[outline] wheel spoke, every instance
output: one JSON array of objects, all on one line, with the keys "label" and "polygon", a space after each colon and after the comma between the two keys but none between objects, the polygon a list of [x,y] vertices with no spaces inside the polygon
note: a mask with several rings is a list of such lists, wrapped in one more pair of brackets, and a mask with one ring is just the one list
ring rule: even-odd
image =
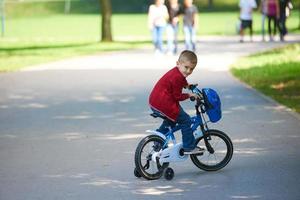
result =
[{"label": "wheel spoke", "polygon": [[150,152],[143,149],[144,150],[140,153],[143,154],[148,154],[149,156]]},{"label": "wheel spoke", "polygon": [[209,153],[208,158],[208,164],[210,164],[211,156],[212,154]]},{"label": "wheel spoke", "polygon": [[217,160],[216,154],[213,154],[213,155],[215,159],[215,163],[218,163],[218,158]]}]

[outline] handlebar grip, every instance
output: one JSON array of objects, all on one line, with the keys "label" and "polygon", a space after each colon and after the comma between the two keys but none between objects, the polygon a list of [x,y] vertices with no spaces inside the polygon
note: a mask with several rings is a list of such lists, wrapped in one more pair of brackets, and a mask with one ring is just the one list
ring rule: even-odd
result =
[{"label": "handlebar grip", "polygon": [[191,96],[190,99],[191,101],[195,101],[197,99],[193,96]]},{"label": "handlebar grip", "polygon": [[194,89],[199,85],[197,84],[190,84],[188,87],[188,89],[193,90]]}]

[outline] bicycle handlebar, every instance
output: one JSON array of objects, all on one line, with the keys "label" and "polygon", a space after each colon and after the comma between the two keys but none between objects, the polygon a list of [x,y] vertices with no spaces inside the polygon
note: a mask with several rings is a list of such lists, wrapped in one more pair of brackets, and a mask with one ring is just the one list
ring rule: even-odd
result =
[{"label": "bicycle handlebar", "polygon": [[[197,89],[198,84],[193,84],[189,85],[189,90],[191,90],[193,94],[196,94],[198,96],[200,100],[203,100],[203,96],[202,92],[198,87]],[[192,101],[195,101],[196,98],[192,96],[191,98],[190,96],[190,100]]]},{"label": "bicycle handlebar", "polygon": [[[193,101],[197,100],[196,103],[195,107],[196,109],[197,114],[204,113],[205,113],[205,102],[204,98],[203,93],[198,87],[197,89],[198,84],[192,84],[194,85],[189,85],[189,90],[191,90],[193,94],[195,94],[199,97],[197,98],[193,97],[195,96],[190,97],[190,100]],[[200,111],[199,109],[200,107]]]}]

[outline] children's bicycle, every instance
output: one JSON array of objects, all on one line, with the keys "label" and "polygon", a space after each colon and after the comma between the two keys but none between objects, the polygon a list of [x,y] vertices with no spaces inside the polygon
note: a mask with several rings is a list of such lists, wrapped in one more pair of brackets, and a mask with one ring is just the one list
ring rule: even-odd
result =
[{"label": "children's bicycle", "polygon": [[[189,156],[194,164],[199,168],[206,171],[216,171],[225,167],[231,159],[233,154],[233,145],[231,140],[223,131],[208,128],[208,122],[212,122],[215,123],[221,119],[221,102],[217,93],[212,89],[208,88],[204,88],[201,90],[195,85],[190,86],[190,90],[200,98],[191,98],[191,100],[196,102],[195,105],[196,116],[191,117],[192,125],[191,127],[195,137],[197,146],[204,150],[196,154],[191,154],[189,155],[184,152],[182,142],[177,143],[174,133],[182,128],[177,123],[173,128],[169,127],[169,131],[165,134],[152,130],[145,131],[151,133],[141,140],[136,148],[135,157],[135,164],[134,175],[137,177],[143,177],[148,180],[153,180],[161,178],[163,174],[166,180],[171,180],[174,176],[174,170],[168,166],[172,162],[181,162],[186,161]],[[155,111],[151,116],[166,119],[166,117]],[[204,113],[208,116],[209,120],[206,120]]]}]

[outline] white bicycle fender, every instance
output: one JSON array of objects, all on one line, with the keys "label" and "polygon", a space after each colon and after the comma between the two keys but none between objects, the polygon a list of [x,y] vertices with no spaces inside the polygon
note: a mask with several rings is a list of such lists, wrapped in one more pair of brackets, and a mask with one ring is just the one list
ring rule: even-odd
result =
[{"label": "white bicycle fender", "polygon": [[165,140],[166,140],[166,136],[163,134],[157,131],[153,130],[146,130],[147,133],[149,133],[160,136],[162,138]]}]

